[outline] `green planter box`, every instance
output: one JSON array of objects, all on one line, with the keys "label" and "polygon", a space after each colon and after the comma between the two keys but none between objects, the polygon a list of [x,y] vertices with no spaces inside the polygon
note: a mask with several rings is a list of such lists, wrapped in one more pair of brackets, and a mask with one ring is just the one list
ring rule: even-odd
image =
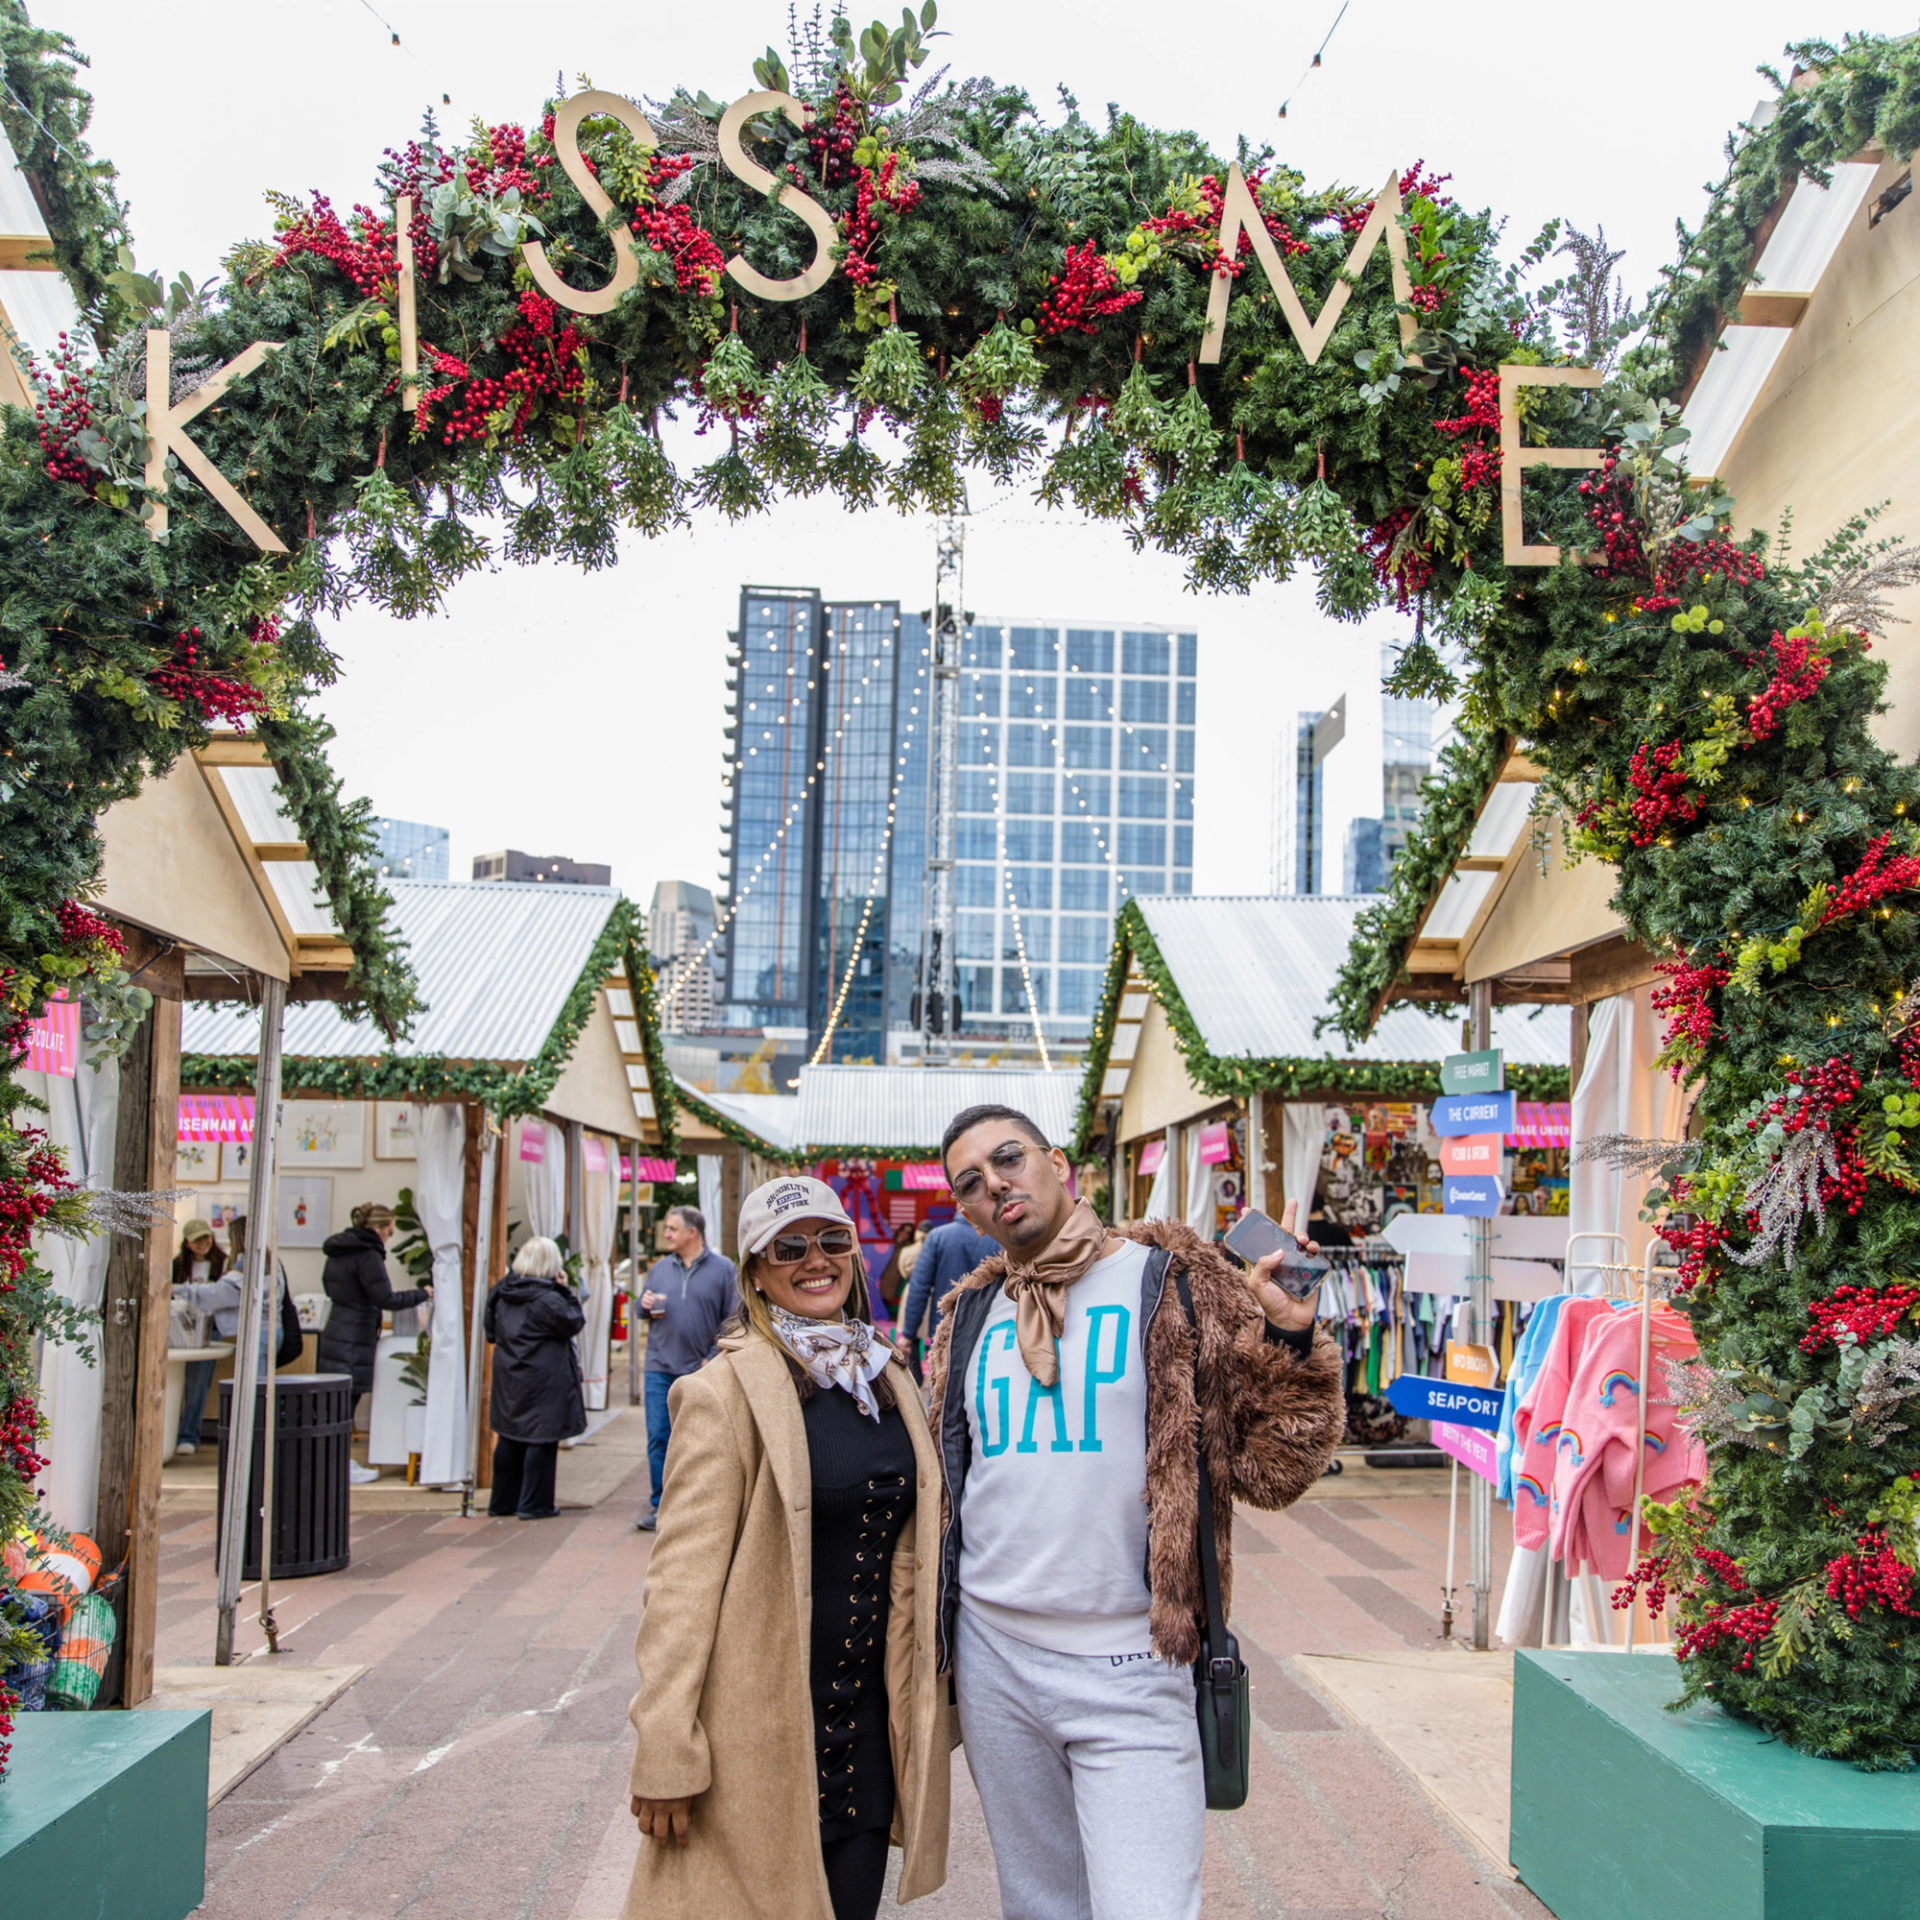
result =
[{"label": "green planter box", "polygon": [[1911,1774],[1872,1774],[1800,1754],[1709,1705],[1670,1715],[1679,1687],[1673,1664],[1666,1656],[1519,1651],[1515,1658],[1510,1857],[1521,1879],[1560,1920],[1621,1920],[1658,1913],[1697,1920],[1907,1920],[1920,1912],[1920,1788]]},{"label": "green planter box", "polygon": [[0,1913],[63,1920],[183,1920],[204,1898],[210,1716],[206,1711],[40,1712],[16,1716],[9,1773],[0,1786]]}]

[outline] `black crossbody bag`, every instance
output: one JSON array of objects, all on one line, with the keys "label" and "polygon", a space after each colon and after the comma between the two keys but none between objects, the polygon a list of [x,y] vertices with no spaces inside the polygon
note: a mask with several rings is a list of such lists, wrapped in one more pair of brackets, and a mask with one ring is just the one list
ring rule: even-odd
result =
[{"label": "black crossbody bag", "polygon": [[[1248,1673],[1224,1618],[1210,1473],[1203,1438],[1196,1445],[1198,1472],[1198,1539],[1206,1615],[1199,1656],[1194,1665],[1196,1707],[1206,1787],[1206,1806],[1211,1810],[1237,1810],[1245,1805],[1250,1792],[1250,1689]],[[1174,1280],[1194,1341],[1195,1399],[1199,1406],[1199,1331],[1186,1274],[1176,1269]]]}]

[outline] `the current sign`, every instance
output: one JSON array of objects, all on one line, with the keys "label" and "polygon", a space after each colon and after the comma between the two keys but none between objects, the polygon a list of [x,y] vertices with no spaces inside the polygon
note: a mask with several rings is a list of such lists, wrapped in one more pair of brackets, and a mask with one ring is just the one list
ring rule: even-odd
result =
[{"label": "the current sign", "polygon": [[1459,1135],[1494,1133],[1505,1135],[1514,1131],[1514,1095],[1510,1092],[1501,1091],[1476,1094],[1444,1095],[1433,1103],[1429,1121],[1434,1133],[1444,1138]]}]

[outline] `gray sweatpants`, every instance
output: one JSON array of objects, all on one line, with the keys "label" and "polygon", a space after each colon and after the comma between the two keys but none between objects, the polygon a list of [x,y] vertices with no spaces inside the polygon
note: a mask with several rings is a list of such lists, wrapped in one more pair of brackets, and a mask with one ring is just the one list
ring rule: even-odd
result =
[{"label": "gray sweatpants", "polygon": [[1205,1827],[1205,1789],[1190,1672],[1149,1656],[1123,1660],[1059,1653],[1021,1643],[960,1606],[955,1666],[962,1736],[996,1858],[1003,1920],[1199,1920]]}]

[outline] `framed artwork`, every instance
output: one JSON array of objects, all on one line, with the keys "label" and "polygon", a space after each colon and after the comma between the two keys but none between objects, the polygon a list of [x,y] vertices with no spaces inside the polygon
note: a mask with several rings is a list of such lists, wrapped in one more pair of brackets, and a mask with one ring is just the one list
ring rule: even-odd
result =
[{"label": "framed artwork", "polygon": [[220,1145],[220,1177],[223,1182],[231,1184],[244,1184],[249,1178],[252,1151],[251,1142],[225,1142]]},{"label": "framed artwork", "polygon": [[307,1168],[359,1169],[365,1164],[365,1107],[363,1102],[296,1101],[285,1104],[280,1135],[280,1165],[290,1173]]},{"label": "framed artwork", "polygon": [[194,1195],[193,1209],[211,1225],[218,1241],[224,1247],[229,1245],[229,1230],[234,1217],[246,1213],[247,1195],[244,1187]]},{"label": "framed artwork", "polygon": [[220,1175],[221,1143],[206,1141],[182,1141],[178,1143],[176,1151],[176,1176],[182,1183],[210,1184],[218,1180]]},{"label": "framed artwork", "polygon": [[413,1102],[381,1101],[375,1103],[374,1156],[376,1160],[413,1160],[417,1158],[416,1146],[419,1106]]},{"label": "framed artwork", "polygon": [[279,1248],[319,1248],[330,1233],[332,1179],[327,1175],[288,1172],[278,1179],[277,1244]]}]

